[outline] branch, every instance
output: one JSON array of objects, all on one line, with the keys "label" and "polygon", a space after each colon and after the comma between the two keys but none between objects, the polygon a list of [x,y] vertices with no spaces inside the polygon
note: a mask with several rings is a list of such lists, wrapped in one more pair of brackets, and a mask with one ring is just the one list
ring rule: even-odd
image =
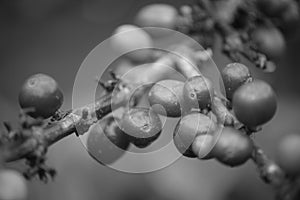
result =
[{"label": "branch", "polygon": [[276,194],[276,199],[281,200],[295,200],[296,198],[297,192],[299,192],[299,183],[297,183],[297,180],[293,180],[292,178],[287,176],[283,170],[272,160],[268,158],[265,154],[262,149],[261,149],[256,145],[254,143],[254,150],[251,158],[256,165],[260,174],[261,178],[268,184],[272,185],[277,195]]},{"label": "branch", "polygon": [[[124,105],[128,102],[129,94],[133,85],[125,84],[119,84],[117,91],[113,97],[110,92],[99,99],[99,100],[92,104],[76,109],[72,111],[60,120],[44,127],[40,127],[34,126],[27,128],[20,128],[17,133],[25,137],[19,146],[20,141],[11,141],[11,144],[8,145],[8,148],[4,149],[3,158],[4,161],[8,162],[30,157],[37,153],[40,147],[46,149],[53,144],[75,132],[78,135],[82,134],[88,130],[90,126],[111,112],[112,107],[117,108]],[[14,149],[10,148],[12,145],[16,147]]]},{"label": "branch", "polygon": [[279,188],[286,180],[286,176],[282,169],[273,161],[267,157],[261,148],[254,144],[254,150],[251,158],[256,165],[259,171],[261,177],[265,182],[270,184],[276,188]]}]

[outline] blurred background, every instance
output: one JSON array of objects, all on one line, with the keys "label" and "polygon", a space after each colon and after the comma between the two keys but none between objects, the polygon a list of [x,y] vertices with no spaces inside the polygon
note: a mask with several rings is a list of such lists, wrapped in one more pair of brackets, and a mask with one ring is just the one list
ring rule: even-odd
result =
[{"label": "blurred background", "polygon": [[[122,24],[131,23],[138,10],[145,5],[152,3],[167,3],[178,7],[183,4],[192,1],[172,0],[165,1],[151,0],[36,0],[0,0],[0,121],[7,121],[16,122],[19,109],[17,98],[19,89],[25,79],[29,76],[36,73],[46,73],[55,78],[64,92],[65,101],[62,109],[70,109],[72,89],[77,70],[88,53],[97,45],[110,36],[116,27]],[[81,200],[85,199],[92,200],[100,199],[111,200],[172,200],[187,199],[192,200],[245,199],[271,199],[273,194],[272,189],[263,183],[258,176],[254,165],[250,161],[240,167],[231,169],[220,164],[215,161],[201,161],[182,158],[169,167],[156,172],[140,175],[121,173],[100,165],[90,157],[78,138],[74,135],[67,138],[54,145],[49,151],[48,158],[49,165],[54,166],[58,171],[58,175],[54,181],[44,184],[37,180],[29,182],[29,200],[36,200],[42,199],[47,200]],[[271,83],[277,93],[279,105],[276,117],[264,127],[263,131],[256,136],[257,141],[270,156],[275,158],[274,152],[279,139],[284,134],[299,131],[300,107],[300,81],[299,76],[300,56],[300,35],[295,32],[287,40],[288,48],[284,56],[278,62],[278,70],[272,74],[264,74],[250,65],[254,77],[259,77]],[[219,68],[224,67],[229,61],[219,53],[215,53],[214,60]]]}]

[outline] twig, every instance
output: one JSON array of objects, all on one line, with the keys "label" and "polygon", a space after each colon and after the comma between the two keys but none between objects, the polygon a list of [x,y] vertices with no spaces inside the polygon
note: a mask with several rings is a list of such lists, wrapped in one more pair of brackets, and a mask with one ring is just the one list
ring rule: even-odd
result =
[{"label": "twig", "polygon": [[34,126],[29,129],[19,129],[20,134],[26,134],[24,141],[22,141],[20,145],[15,145],[15,149],[9,148],[4,150],[3,159],[4,161],[8,162],[30,157],[42,146],[45,150],[51,145],[68,136],[74,133],[78,134],[82,134],[88,130],[90,126],[111,112],[113,108],[117,108],[125,105],[128,101],[129,94],[131,90],[132,85],[127,84],[120,87],[117,92],[114,93],[113,97],[111,93],[106,94],[94,103],[84,107],[76,109],[71,112],[62,119],[45,127],[36,127]]},{"label": "twig", "polygon": [[268,158],[261,148],[254,144],[254,149],[251,158],[256,165],[259,173],[262,179],[263,180],[268,184],[272,185],[273,187],[276,192],[276,199],[281,200],[295,200],[294,198],[294,194],[293,190],[297,184],[287,176],[283,170],[272,160]]}]

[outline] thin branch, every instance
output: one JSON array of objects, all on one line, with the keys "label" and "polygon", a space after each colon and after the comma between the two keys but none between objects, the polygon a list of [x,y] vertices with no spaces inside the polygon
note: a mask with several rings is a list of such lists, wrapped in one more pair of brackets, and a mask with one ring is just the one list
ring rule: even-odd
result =
[{"label": "thin branch", "polygon": [[261,178],[268,184],[272,185],[272,186],[276,192],[276,199],[281,200],[295,200],[295,195],[297,195],[297,191],[299,191],[299,183],[296,183],[296,181],[287,176],[283,170],[272,160],[265,154],[261,148],[259,148],[255,143],[254,146],[254,150],[251,158],[257,167],[259,173]]},{"label": "thin branch", "polygon": [[20,134],[26,134],[24,141],[19,145],[16,144],[14,149],[10,148],[4,150],[4,161],[8,162],[30,157],[41,147],[47,149],[51,145],[68,136],[73,133],[77,133],[77,135],[84,134],[89,128],[93,124],[111,112],[113,108],[117,108],[124,105],[128,102],[129,94],[131,90],[132,85],[126,84],[128,85],[123,85],[117,90],[113,96],[110,92],[99,99],[99,100],[94,103],[74,110],[67,115],[62,119],[48,126],[44,127],[36,127],[34,126],[27,130],[19,130]]},{"label": "thin branch", "polygon": [[278,188],[282,186],[282,185],[286,180],[286,176],[284,172],[275,162],[268,158],[261,148],[259,148],[255,143],[254,145],[254,149],[251,158],[256,165],[259,171],[261,177],[265,182],[270,184],[276,188]]}]

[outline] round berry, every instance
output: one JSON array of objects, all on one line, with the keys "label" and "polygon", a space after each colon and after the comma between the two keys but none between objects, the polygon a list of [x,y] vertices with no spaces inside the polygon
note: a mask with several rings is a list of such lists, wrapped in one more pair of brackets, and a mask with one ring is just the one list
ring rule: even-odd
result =
[{"label": "round berry", "polygon": [[5,169],[0,171],[0,199],[3,200],[23,200],[27,199],[27,193],[28,195],[26,181],[21,174],[13,170]]},{"label": "round berry", "polygon": [[215,142],[214,136],[211,134],[206,134],[204,135],[199,135],[197,136],[192,144],[192,150],[195,155],[197,155],[198,158],[201,159],[205,160],[213,158],[212,151],[214,144],[214,140]]},{"label": "round berry", "polygon": [[173,136],[173,140],[176,147],[180,153],[187,157],[192,157],[190,158],[197,157],[197,151],[196,154],[195,154],[192,148],[192,145],[195,140],[196,137],[201,135],[205,135],[211,133],[215,128],[215,123],[207,116],[200,113],[195,112],[187,115],[182,118],[177,124],[174,131]]},{"label": "round berry", "polygon": [[63,102],[63,93],[59,88],[57,82],[51,77],[47,75],[43,74],[35,74],[27,79],[23,85],[19,94],[19,103],[22,109],[29,109],[29,115],[35,118],[41,117],[42,118],[48,118],[55,114],[55,113],[61,106]]},{"label": "round berry", "polygon": [[121,121],[121,127],[124,132],[128,135],[129,135],[130,141],[136,146],[140,148],[144,148],[148,146],[158,138],[161,132],[162,128],[162,124],[160,119],[158,115],[150,109],[149,108],[135,107],[136,108],[131,108],[129,109],[125,112]]},{"label": "round berry", "polygon": [[284,169],[287,174],[295,176],[299,176],[300,174],[300,135],[298,134],[291,134],[284,137],[283,137],[278,146],[277,153],[278,163],[282,169]]},{"label": "round berry", "polygon": [[214,94],[214,90],[212,82],[208,79],[203,76],[195,76],[188,79],[187,80],[184,85],[183,92],[183,96],[185,104],[189,105],[192,109],[201,109],[210,108],[212,103],[212,99]]},{"label": "round berry", "polygon": [[258,80],[253,81],[253,82],[245,84],[238,88],[236,92],[234,93],[232,107],[233,105],[233,110],[238,120],[247,126],[253,128],[264,124],[272,119],[275,114],[277,107],[276,97],[274,92],[270,85],[264,81]]},{"label": "round berry", "polygon": [[233,128],[229,127],[221,127],[223,128],[221,133],[212,151],[212,155],[216,157],[219,161],[226,165],[232,166],[232,167],[241,165],[242,164],[246,162],[251,156],[253,149],[253,144],[250,138],[245,134]]},{"label": "round berry", "polygon": [[103,119],[90,129],[87,141],[87,147],[89,154],[99,162],[103,164],[103,165],[112,163],[119,159],[123,155],[124,155],[126,151],[129,147],[130,143],[128,136],[119,128],[119,120],[113,117],[109,117]]},{"label": "round berry", "polygon": [[122,25],[117,28],[114,33],[110,40],[111,45],[114,51],[122,54],[127,53],[124,55],[132,61],[137,62],[144,62],[148,60],[152,57],[152,52],[149,48],[153,47],[153,43],[152,39],[148,33],[142,29],[136,26],[132,25]]},{"label": "round berry", "polygon": [[184,83],[180,81],[174,80],[164,80],[158,82],[153,86],[149,92],[148,97],[149,102],[155,112],[162,115],[170,117],[180,117],[181,115],[181,104],[183,97],[183,93],[182,95]]},{"label": "round berry", "polygon": [[281,57],[284,53],[286,48],[286,43],[284,38],[282,34],[278,29],[274,28],[261,27],[261,28],[256,29],[251,35],[251,36],[253,40],[256,44],[258,49],[259,50],[263,53],[264,53],[271,58],[277,58]]},{"label": "round berry", "polygon": [[242,85],[252,80],[250,72],[248,68],[244,65],[240,63],[230,63],[224,68],[221,74],[222,76],[222,81],[224,85],[227,99],[232,100],[233,95],[236,90]]},{"label": "round berry", "polygon": [[[143,27],[155,27],[162,28],[175,29],[178,13],[175,7],[172,6],[167,4],[152,4],[146,6],[139,11],[137,15],[135,20],[137,25]],[[157,29],[152,29],[149,33],[155,37],[161,37],[167,35],[168,32],[166,31],[161,30]]]}]

